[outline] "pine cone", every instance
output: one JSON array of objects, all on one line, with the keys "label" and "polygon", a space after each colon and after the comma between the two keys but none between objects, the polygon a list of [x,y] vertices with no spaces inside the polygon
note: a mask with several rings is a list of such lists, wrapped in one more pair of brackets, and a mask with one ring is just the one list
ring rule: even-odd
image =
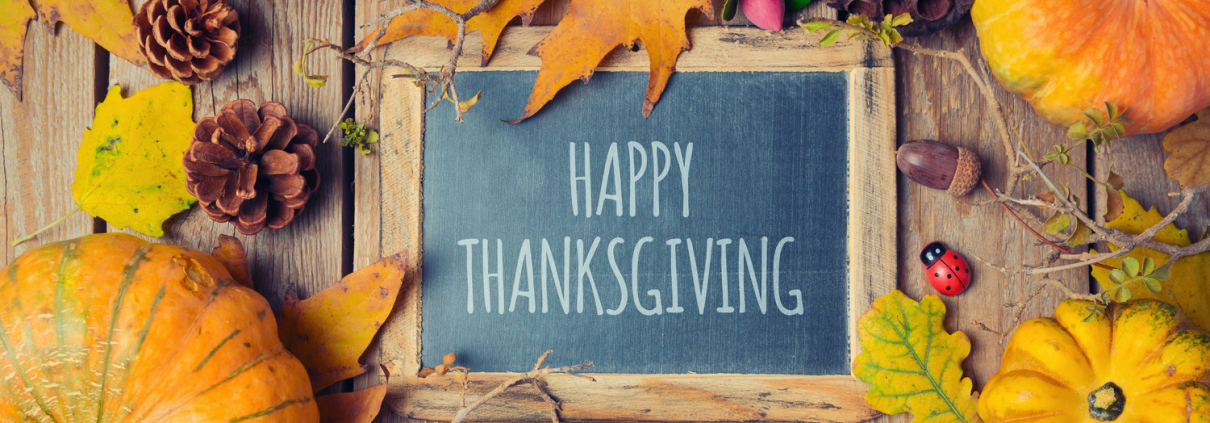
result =
[{"label": "pine cone", "polygon": [[161,78],[170,79],[191,85],[217,78],[229,62],[234,58],[240,33],[240,26],[237,12],[224,0],[149,0],[143,4],[134,19],[140,50],[148,59],[150,70]]},{"label": "pine cone", "polygon": [[930,34],[950,26],[959,21],[972,7],[974,0],[828,0],[827,4],[834,8],[855,15],[864,15],[875,21],[881,21],[886,14],[897,16],[907,13],[913,18],[913,22],[897,29],[904,37],[912,37]]},{"label": "pine cone", "polygon": [[216,222],[232,222],[241,233],[248,235],[256,234],[265,227],[279,229],[289,224],[306,203],[319,184],[319,175],[315,165],[318,133],[310,126],[294,121],[280,102],[264,102],[258,110],[252,101],[240,99],[225,105],[217,116],[206,118],[197,123],[190,147],[184,157],[188,191],[199,199],[203,210]]}]

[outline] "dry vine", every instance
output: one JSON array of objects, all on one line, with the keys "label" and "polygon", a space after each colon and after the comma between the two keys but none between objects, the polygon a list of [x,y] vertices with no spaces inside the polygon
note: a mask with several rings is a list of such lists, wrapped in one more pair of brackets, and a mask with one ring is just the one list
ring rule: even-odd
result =
[{"label": "dry vine", "polygon": [[[467,21],[472,18],[492,8],[499,0],[482,0],[475,6],[463,13],[458,13],[442,5],[426,0],[405,0],[406,5],[391,11],[361,26],[362,28],[379,25],[379,30],[375,32],[366,48],[357,54],[350,53],[341,45],[332,43],[325,39],[307,39],[310,46],[303,54],[304,58],[318,50],[331,50],[340,58],[366,68],[354,87],[354,93],[346,103],[340,116],[324,137],[323,142],[327,141],[335,131],[341,120],[348,112],[357,97],[357,93],[361,92],[371,72],[380,71],[388,67],[401,68],[405,73],[392,76],[409,78],[425,86],[427,94],[436,98],[426,107],[425,112],[432,110],[444,99],[450,100],[455,106],[455,121],[463,122],[463,114],[465,110],[454,83],[457,59],[461,56],[467,32]],[[450,56],[447,62],[435,73],[403,61],[372,57],[380,39],[384,36],[391,20],[402,15],[422,9],[427,9],[447,16],[455,23],[458,29],[455,40],[450,49]]]},{"label": "dry vine", "polygon": [[[964,53],[929,48],[900,42],[897,32],[890,36],[885,33],[893,30],[891,25],[869,25],[869,19],[860,19],[854,23],[818,18],[802,18],[798,23],[802,27],[817,22],[829,24],[825,29],[850,31],[872,40],[880,40],[890,48],[899,48],[916,54],[944,58],[959,63],[977,86],[992,117],[1006,155],[1009,161],[1004,190],[994,190],[983,180],[983,186],[994,198],[972,205],[981,206],[998,203],[1035,236],[1061,252],[1055,259],[1069,261],[1063,264],[1015,269],[993,264],[975,257],[980,261],[1002,272],[1010,274],[1035,275],[1091,266],[1114,269],[1100,262],[1105,260],[1124,256],[1137,247],[1146,247],[1169,255],[1169,265],[1182,258],[1210,250],[1210,236],[1185,247],[1163,243],[1153,239],[1159,231],[1185,213],[1195,197],[1210,190],[1210,185],[1181,189],[1181,202],[1159,222],[1137,235],[1108,227],[1090,216],[1065,194],[1058,187],[1042,169],[1052,160],[1035,160],[1024,147],[1024,142],[1017,131],[1012,133],[987,76],[978,71]],[[1081,244],[1104,242],[1113,244],[1118,250],[1096,253],[1075,253],[1057,244],[1060,239],[1051,239],[1033,228],[1043,226],[1043,220],[1026,207],[1073,216],[1092,232]],[[1035,196],[1024,198],[1015,195],[1019,182],[1037,176],[1053,195],[1054,201],[1045,201]],[[1058,288],[1069,298],[1108,302],[1107,296],[1076,293],[1054,279],[1044,278],[1039,283],[1043,286]],[[1109,141],[1093,148],[1099,153],[1108,150]],[[1085,176],[1102,185],[1108,185],[1081,171]]]}]

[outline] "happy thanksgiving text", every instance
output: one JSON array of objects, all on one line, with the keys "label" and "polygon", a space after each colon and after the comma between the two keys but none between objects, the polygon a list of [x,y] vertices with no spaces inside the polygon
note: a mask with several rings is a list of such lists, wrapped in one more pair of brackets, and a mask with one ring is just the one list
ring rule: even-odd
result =
[{"label": "happy thanksgiving text", "polygon": [[[641,266],[642,257],[658,245],[652,235],[630,240],[619,237],[608,239],[599,236],[588,239],[524,239],[517,250],[515,266],[505,266],[505,247],[502,239],[467,238],[456,242],[466,250],[466,313],[484,312],[583,313],[587,311],[599,315],[620,315],[630,307],[645,316],[684,313],[682,294],[689,302],[689,312],[706,313],[779,313],[789,316],[805,314],[801,289],[784,289],[780,268],[782,256],[793,248],[794,237],[708,238],[668,238],[661,243],[667,251],[667,268],[656,271]],[[651,142],[648,146],[632,141],[620,146],[616,142],[609,145],[601,170],[593,169],[590,144],[569,143],[568,163],[569,203],[562,203],[573,216],[585,218],[626,218],[649,212],[653,218],[690,218],[691,177],[694,143]],[[661,210],[661,185],[680,183],[680,210]],[[636,201],[637,190],[651,189],[650,209]],[[598,280],[596,269],[610,269],[614,280]],[[625,149],[630,171],[623,175],[621,149]],[[656,274],[668,279],[657,288],[650,280]],[[508,295],[505,268],[512,270],[511,289]],[[618,260],[619,251],[630,252],[629,260]],[[669,177],[674,168],[680,178]],[[600,171],[599,183],[592,179]]]}]

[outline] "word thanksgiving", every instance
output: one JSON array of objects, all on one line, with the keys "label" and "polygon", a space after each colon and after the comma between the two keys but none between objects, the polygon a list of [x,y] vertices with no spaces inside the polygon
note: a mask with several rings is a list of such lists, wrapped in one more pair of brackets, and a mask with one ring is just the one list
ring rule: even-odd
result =
[{"label": "word thanksgiving", "polygon": [[[598,315],[619,316],[631,306],[645,316],[691,312],[742,313],[779,313],[789,316],[804,314],[803,293],[798,289],[783,290],[781,263],[783,255],[793,248],[794,237],[711,238],[666,238],[659,247],[651,235],[628,241],[620,237],[608,239],[599,236],[583,239],[524,239],[516,250],[510,290],[505,271],[505,245],[501,239],[468,238],[456,241],[466,252],[466,312],[472,314],[480,309],[484,312],[577,313],[594,312]],[[611,143],[605,157],[598,188],[594,189],[592,154],[589,144],[569,143],[569,206],[571,215],[586,218],[625,218],[647,213],[646,206],[638,204],[636,191],[650,188],[652,218],[690,219],[690,173],[695,144],[652,142],[647,146],[633,140],[625,145],[628,171],[624,176],[618,143]],[[661,210],[661,185],[679,183],[679,210]],[[669,267],[652,270],[655,263],[662,263]],[[675,167],[679,178],[668,176]],[[629,261],[619,255],[629,253]]]}]

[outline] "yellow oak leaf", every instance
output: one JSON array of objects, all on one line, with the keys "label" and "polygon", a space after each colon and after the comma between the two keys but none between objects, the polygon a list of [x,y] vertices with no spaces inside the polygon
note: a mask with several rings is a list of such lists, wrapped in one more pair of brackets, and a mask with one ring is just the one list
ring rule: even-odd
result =
[{"label": "yellow oak leaf", "polygon": [[[505,27],[514,18],[520,16],[524,25],[528,25],[535,11],[546,0],[500,0],[490,9],[467,20],[466,33],[480,31],[483,45],[481,61],[483,66],[487,65],[489,59]],[[378,39],[376,45],[381,46],[413,35],[446,37],[453,44],[459,32],[454,21],[442,13],[427,9],[419,9],[396,17],[390,20],[382,37]],[[447,7],[455,13],[465,13],[475,6],[480,4],[480,0],[433,0],[434,3]],[[363,51],[373,42],[382,27],[378,26],[362,40],[348,51],[352,53]]]},{"label": "yellow oak leaf", "polygon": [[372,423],[382,409],[382,403],[387,392],[387,382],[382,384],[355,392],[339,393],[322,396],[315,398],[320,412],[320,423]]},{"label": "yellow oak leaf", "polygon": [[138,41],[133,22],[134,16],[127,0],[39,0],[34,1],[39,18],[49,26],[61,21],[77,32],[94,41],[109,52],[138,66],[143,66],[147,62],[138,47]]},{"label": "yellow oak leaf", "polygon": [[0,79],[15,95],[18,101],[22,99],[23,48],[29,21],[36,15],[27,0],[0,0]]},{"label": "yellow oak leaf", "polygon": [[138,92],[128,98],[122,98],[119,85],[113,86],[104,101],[98,105],[91,129],[86,130],[77,154],[77,165],[71,191],[81,209],[119,228],[128,227],[145,235],[158,237],[163,235],[162,224],[167,218],[190,207],[197,200],[186,190],[186,178],[182,162],[183,155],[190,143],[194,126],[191,88],[176,82],[166,82]]},{"label": "yellow oak leaf", "polygon": [[400,253],[349,274],[338,283],[301,302],[293,291],[288,292],[279,319],[279,336],[286,348],[298,358],[308,370],[313,390],[318,391],[339,381],[362,374],[366,371],[358,361],[393,308],[405,274],[406,256]]},{"label": "yellow oak leaf", "polygon": [[[1132,298],[1151,298],[1170,303],[1183,310],[1198,327],[1210,330],[1210,291],[1206,288],[1210,280],[1210,251],[1186,257],[1180,259],[1169,268],[1170,279],[1161,282],[1162,289],[1158,293],[1154,293],[1142,286],[1132,289]],[[1120,191],[1123,198],[1123,213],[1116,219],[1107,223],[1107,227],[1134,234],[1140,233],[1161,221],[1164,217],[1153,207],[1145,211],[1140,203],[1127,195],[1124,191]],[[1121,268],[1124,257],[1132,257],[1140,263],[1151,257],[1157,267],[1167,264],[1170,257],[1166,254],[1144,247],[1136,247],[1133,251],[1121,257],[1105,260],[1100,262],[1114,268]],[[1182,247],[1192,244],[1188,232],[1170,224],[1160,230],[1153,239],[1160,242]],[[1093,276],[1102,287],[1117,285],[1109,279],[1110,270],[1095,267],[1091,270]],[[1110,249],[1114,251],[1119,250],[1117,246],[1110,244]]]},{"label": "yellow oak leaf", "polygon": [[1196,121],[1179,127],[1168,133],[1163,140],[1163,147],[1171,153],[1164,163],[1165,170],[1169,176],[1180,183],[1184,187],[1191,187],[1210,184],[1210,108],[1198,112]]},{"label": "yellow oak leaf", "polygon": [[970,342],[963,332],[947,333],[942,325],[946,310],[937,295],[928,295],[918,303],[896,290],[875,300],[870,309],[858,320],[858,336],[863,352],[854,360],[853,375],[871,386],[865,400],[876,410],[888,414],[913,413],[913,423],[976,422],[976,402],[972,396],[972,380],[962,376],[961,362],[970,354]]},{"label": "yellow oak leaf", "polygon": [[686,30],[686,14],[694,8],[708,16],[713,15],[713,2],[709,0],[621,0],[611,1],[589,0],[572,0],[566,16],[532,51],[542,58],[542,62],[534,88],[529,98],[522,117],[511,123],[519,122],[532,116],[553,98],[559,90],[576,80],[587,81],[606,55],[620,46],[629,48],[641,42],[646,49],[650,64],[650,74],[642,110],[644,117],[649,116],[667,84],[679,55],[691,47]]}]

